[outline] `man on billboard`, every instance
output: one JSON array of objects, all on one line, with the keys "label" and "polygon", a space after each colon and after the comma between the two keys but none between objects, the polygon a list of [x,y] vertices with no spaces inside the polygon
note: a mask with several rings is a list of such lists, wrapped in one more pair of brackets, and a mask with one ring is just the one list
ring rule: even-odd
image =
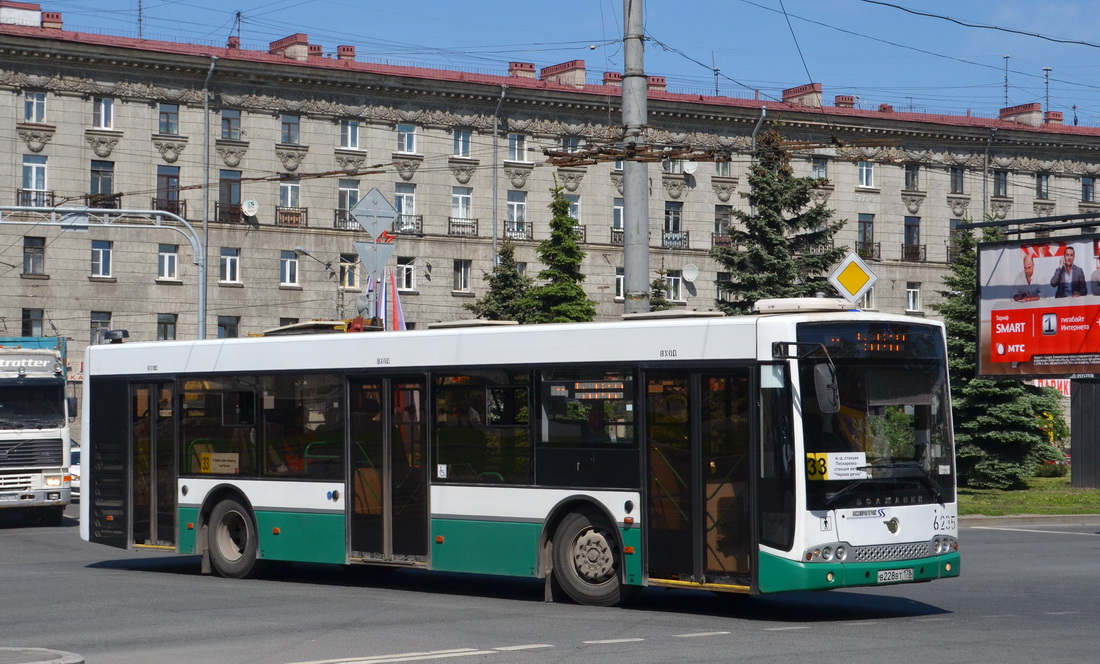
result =
[{"label": "man on billboard", "polygon": [[1060,263],[1049,284],[1055,288],[1055,298],[1086,296],[1088,292],[1085,277],[1082,269],[1074,264],[1075,250],[1072,246],[1067,246],[1064,250]]},{"label": "man on billboard", "polygon": [[1013,292],[1013,300],[1018,301],[1034,301],[1040,299],[1040,285],[1035,279],[1035,267],[1034,258],[1028,254],[1024,254],[1023,259],[1023,270],[1017,275]]}]

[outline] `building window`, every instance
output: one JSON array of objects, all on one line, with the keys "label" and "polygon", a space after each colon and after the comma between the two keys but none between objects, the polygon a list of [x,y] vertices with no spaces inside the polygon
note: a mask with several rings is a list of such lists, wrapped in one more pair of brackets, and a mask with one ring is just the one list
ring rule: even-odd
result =
[{"label": "building window", "polygon": [[350,119],[342,119],[340,122],[340,147],[342,148],[359,150],[360,145],[360,124],[358,120]]},{"label": "building window", "polygon": [[112,205],[114,162],[98,160],[92,160],[90,167],[89,204],[93,207],[107,207]]},{"label": "building window", "polygon": [[219,276],[219,281],[226,283],[241,283],[240,266],[240,248],[234,248],[222,247],[220,251]]},{"label": "building window", "polygon": [[471,156],[472,131],[468,129],[453,129],[453,155],[459,157],[463,157],[467,158]]},{"label": "building window", "polygon": [[408,123],[399,123],[397,126],[397,152],[402,153],[416,153],[416,126]]},{"label": "building window", "polygon": [[732,274],[729,272],[717,272],[716,277],[717,287],[717,299],[728,302],[733,297],[728,289],[728,285],[732,283]]},{"label": "building window", "polygon": [[168,244],[159,244],[158,253],[158,279],[167,280],[178,280],[178,245]]},{"label": "building window", "polygon": [[340,179],[338,183],[338,199],[337,203],[338,221],[345,225],[355,223],[348,212],[358,203],[360,182],[358,180],[346,179]]},{"label": "building window", "polygon": [[961,167],[956,166],[950,168],[949,174],[950,184],[950,193],[955,194],[965,194],[965,170]]},{"label": "building window", "polygon": [[236,316],[218,316],[217,321],[217,338],[237,338],[239,334],[240,317]]},{"label": "building window", "polygon": [[1050,198],[1050,175],[1047,173],[1036,173],[1036,198],[1045,200]]},{"label": "building window", "polygon": [[300,116],[291,114],[281,114],[281,128],[280,139],[283,144],[298,144],[300,141]]},{"label": "building window", "polygon": [[616,159],[613,163],[613,170],[618,171],[624,171],[625,160],[621,159]]},{"label": "building window", "polygon": [[241,172],[232,170],[219,170],[218,210],[217,219],[220,222],[237,223],[241,222]]},{"label": "building window", "polygon": [[22,169],[22,193],[18,205],[44,207],[51,204],[47,189],[47,157],[40,155],[24,155]]},{"label": "building window", "polygon": [[1008,195],[1007,189],[1008,185],[1008,175],[1007,171],[1001,170],[995,170],[993,173],[993,191],[992,196],[997,197],[1007,197]]},{"label": "building window", "polygon": [[865,161],[860,161],[858,164],[858,186],[865,188],[874,188],[874,166],[873,162]]},{"label": "building window", "polygon": [[915,246],[920,244],[920,217],[914,216],[904,216],[904,243],[908,246]]},{"label": "building window", "polygon": [[871,310],[876,309],[875,296],[875,290],[872,285],[863,295],[857,304],[858,309]]},{"label": "building window", "polygon": [[526,192],[522,191],[509,190],[507,193],[506,226],[506,236],[514,238],[528,238],[529,236],[526,219]]},{"label": "building window", "polygon": [[283,327],[296,324],[300,322],[298,318],[280,317],[279,322],[279,327]]},{"label": "building window", "polygon": [[618,266],[615,270],[614,298],[618,300],[625,299],[625,279],[624,268]]},{"label": "building window", "polygon": [[160,341],[176,340],[176,332],[178,315],[171,313],[157,313],[157,322],[156,339]]},{"label": "building window", "polygon": [[23,241],[23,274],[45,274],[44,263],[45,237],[34,237],[26,236]]},{"label": "building window", "polygon": [[397,287],[399,291],[414,291],[416,288],[414,257],[398,257],[395,273],[395,279]]},{"label": "building window", "polygon": [[299,286],[299,267],[298,256],[296,252],[292,250],[282,250],[280,253],[280,286]]},{"label": "building window", "polygon": [[111,325],[111,312],[93,311],[90,314],[90,336],[89,343],[92,345],[97,345],[103,342],[103,333],[110,329]]},{"label": "building window", "polygon": [[357,254],[342,253],[339,257],[339,281],[340,287],[347,289],[359,289],[359,274],[358,270],[359,258]]},{"label": "building window", "polygon": [[666,174],[683,174],[683,160],[675,159],[670,160],[662,160],[662,172]]},{"label": "building window", "polygon": [[41,91],[29,91],[25,93],[24,102],[24,122],[31,123],[44,123],[46,119],[46,93]]},{"label": "building window", "polygon": [[612,229],[621,230],[624,228],[624,198],[614,198],[613,201]]},{"label": "building window", "polygon": [[920,191],[920,164],[905,164],[904,179],[904,186],[905,190],[914,191]]},{"label": "building window", "polygon": [[682,217],[683,203],[676,201],[666,201],[664,212],[664,227],[663,229],[665,233],[680,233],[682,225]]},{"label": "building window", "polygon": [[451,216],[456,219],[472,219],[472,188],[466,187],[452,186],[452,205]]},{"label": "building window", "polygon": [[820,156],[816,156],[811,158],[811,177],[818,179],[827,179],[828,175],[828,158]]},{"label": "building window", "polygon": [[856,251],[858,255],[864,258],[868,258],[875,257],[874,242],[874,215],[867,213],[859,213],[857,223],[857,242]]},{"label": "building window", "polygon": [[714,233],[723,236],[727,235],[731,225],[732,215],[732,206],[728,205],[714,205]]},{"label": "building window", "polygon": [[113,125],[113,99],[108,97],[93,97],[93,112],[92,127],[100,129],[111,129]]},{"label": "building window", "polygon": [[581,138],[577,136],[566,136],[562,138],[562,150],[569,153],[574,153],[580,150],[581,146]]},{"label": "building window", "polygon": [[471,260],[455,259],[453,266],[453,291],[458,292],[470,292]]},{"label": "building window", "polygon": [[570,205],[569,212],[569,216],[579,223],[581,219],[581,200],[580,195],[572,194],[564,194],[564,198],[569,201]]},{"label": "building window", "polygon": [[241,111],[236,109],[223,109],[221,113],[221,137],[225,139],[240,140],[242,136],[241,125]]},{"label": "building window", "polygon": [[526,136],[522,134],[510,133],[508,136],[509,145],[508,150],[508,160],[513,161],[523,162],[527,161]]},{"label": "building window", "polygon": [[21,334],[26,337],[33,336],[43,336],[43,309],[22,309],[22,321]]},{"label": "building window", "polygon": [[301,186],[299,181],[295,180],[280,181],[279,188],[279,206],[286,208],[300,208],[300,192]]},{"label": "building window", "polygon": [[180,184],[179,167],[158,165],[156,176],[156,199],[154,203],[155,209],[167,211],[182,216],[184,210],[179,198]]},{"label": "building window", "polygon": [[113,241],[93,240],[91,252],[91,276],[96,277],[111,277],[112,271],[111,260]]},{"label": "building window", "polygon": [[418,232],[415,195],[416,185],[408,183],[398,183],[395,186],[394,205],[397,215],[394,225],[394,232]]},{"label": "building window", "polygon": [[1081,202],[1095,202],[1095,177],[1085,176],[1081,178]]},{"label": "building window", "polygon": [[174,135],[179,134],[179,106],[176,104],[168,104],[162,103],[159,107],[159,134]]},{"label": "building window", "polygon": [[920,297],[921,293],[920,289],[921,285],[920,282],[906,282],[906,311],[911,312],[921,311],[921,306]]},{"label": "building window", "polygon": [[718,177],[730,177],[731,169],[729,161],[721,160],[714,162],[715,168],[714,175]]},{"label": "building window", "polygon": [[682,289],[683,278],[681,270],[667,270],[665,276],[665,290],[666,298],[670,301],[679,302],[684,300]]}]

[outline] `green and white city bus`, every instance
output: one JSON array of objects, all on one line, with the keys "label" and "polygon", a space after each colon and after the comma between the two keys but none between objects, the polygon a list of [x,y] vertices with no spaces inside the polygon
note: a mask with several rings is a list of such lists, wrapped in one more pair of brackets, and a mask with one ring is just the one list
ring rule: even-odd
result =
[{"label": "green and white city bus", "polygon": [[226,577],[256,577],[270,561],[371,565],[542,578],[553,595],[595,605],[619,604],[644,585],[757,594],[926,581],[958,575],[957,502],[944,327],[931,320],[848,310],[835,300],[762,301],[760,315],[310,335],[89,346],[85,360],[81,536],[89,541],[127,549],[165,549],[202,556],[203,567]]}]

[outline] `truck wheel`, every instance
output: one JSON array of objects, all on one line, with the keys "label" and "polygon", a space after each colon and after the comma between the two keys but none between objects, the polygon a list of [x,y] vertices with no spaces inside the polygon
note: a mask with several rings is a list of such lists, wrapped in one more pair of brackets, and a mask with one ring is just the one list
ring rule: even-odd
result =
[{"label": "truck wheel", "polygon": [[567,595],[579,604],[601,606],[615,606],[628,598],[624,590],[621,578],[622,556],[616,535],[603,517],[586,512],[575,512],[566,516],[560,524],[554,537],[553,550],[553,575]]},{"label": "truck wheel", "polygon": [[219,575],[228,578],[254,578],[262,573],[264,566],[263,561],[258,560],[258,536],[251,512],[235,499],[224,499],[215,506],[210,516],[209,535],[208,543],[211,563]]}]

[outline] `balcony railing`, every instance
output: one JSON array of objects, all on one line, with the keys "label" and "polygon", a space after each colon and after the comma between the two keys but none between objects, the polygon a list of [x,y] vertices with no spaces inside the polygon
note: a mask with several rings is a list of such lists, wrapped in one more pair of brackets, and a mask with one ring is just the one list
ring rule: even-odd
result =
[{"label": "balcony railing", "polygon": [[733,244],[732,239],[728,233],[712,233],[712,247],[719,247],[732,248]]},{"label": "balcony railing", "polygon": [[23,206],[44,207],[53,207],[55,204],[55,196],[53,191],[17,189],[17,205]]},{"label": "balcony railing", "polygon": [[333,228],[341,230],[363,230],[358,221],[351,215],[350,210],[338,208],[334,210],[334,221]]},{"label": "balcony railing", "polygon": [[624,244],[624,230],[620,228],[611,227],[611,244],[614,245],[620,245],[620,246]]},{"label": "balcony railing", "polygon": [[121,200],[122,194],[86,194],[84,197],[84,204],[91,208],[108,209],[119,209],[121,206]]},{"label": "balcony railing", "polygon": [[396,235],[417,235],[422,234],[422,215],[410,215],[400,214],[395,219],[392,228],[392,232]]},{"label": "balcony railing", "polygon": [[510,239],[520,239],[529,240],[533,239],[533,231],[531,222],[521,221],[514,221],[510,220],[505,222],[505,235]]},{"label": "balcony railing", "polygon": [[576,234],[576,238],[578,242],[582,243],[586,243],[586,226],[578,224],[574,226],[574,230]]},{"label": "balcony railing", "polygon": [[685,249],[689,248],[689,232],[685,231],[665,231],[662,235],[662,248],[671,249]]},{"label": "balcony railing", "polygon": [[244,222],[243,216],[240,204],[224,204],[216,201],[214,211],[214,221],[222,223],[240,224]]},{"label": "balcony railing", "polygon": [[285,227],[299,227],[303,228],[308,226],[308,208],[290,207],[277,206],[275,209],[276,213],[275,218],[275,225]]},{"label": "balcony railing", "polygon": [[474,237],[478,236],[478,219],[474,218],[470,218],[448,217],[448,235],[452,236],[467,237]]},{"label": "balcony railing", "polygon": [[859,257],[865,259],[880,259],[880,248],[879,243],[871,242],[855,242],[855,248],[856,252]]},{"label": "balcony railing", "polygon": [[901,248],[902,260],[913,262],[926,262],[926,245],[903,244]]},{"label": "balcony railing", "polygon": [[186,201],[173,199],[157,198],[151,199],[151,209],[167,212],[181,217],[186,218]]}]

